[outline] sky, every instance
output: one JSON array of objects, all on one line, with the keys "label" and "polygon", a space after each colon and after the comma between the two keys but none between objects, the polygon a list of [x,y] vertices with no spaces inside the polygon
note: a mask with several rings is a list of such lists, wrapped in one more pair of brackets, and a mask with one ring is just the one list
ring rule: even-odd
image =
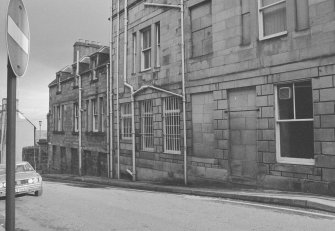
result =
[{"label": "sky", "polygon": [[[47,130],[47,125],[46,116],[48,112],[48,105],[49,93],[48,84],[52,82],[55,78],[55,73],[67,65],[72,64],[73,58],[73,44],[79,39],[101,42],[104,46],[109,44],[109,23],[108,19],[110,12],[110,4],[111,0],[22,0],[27,11],[30,29],[30,51],[28,68],[24,76],[19,78],[17,82],[17,98],[19,101],[18,109],[39,128],[39,121],[42,121],[42,130]],[[7,97],[7,59],[6,36],[6,17],[9,0],[0,0],[0,99]]]}]

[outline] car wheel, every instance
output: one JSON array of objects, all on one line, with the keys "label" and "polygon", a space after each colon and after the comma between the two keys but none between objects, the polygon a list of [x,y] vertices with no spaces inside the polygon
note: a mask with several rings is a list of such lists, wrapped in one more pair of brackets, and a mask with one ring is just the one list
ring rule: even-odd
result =
[{"label": "car wheel", "polygon": [[37,196],[41,196],[42,194],[42,188],[41,190],[35,191],[34,195]]}]

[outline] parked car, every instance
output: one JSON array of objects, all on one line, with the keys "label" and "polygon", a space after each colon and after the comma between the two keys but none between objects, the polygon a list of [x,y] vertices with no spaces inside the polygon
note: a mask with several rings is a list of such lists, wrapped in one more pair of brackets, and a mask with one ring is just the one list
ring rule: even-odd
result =
[{"label": "parked car", "polygon": [[[28,162],[18,162],[20,163],[16,163],[15,176],[15,193],[17,194],[21,194],[32,193],[36,196],[41,196],[42,194],[42,178],[34,169]],[[6,196],[6,165],[4,164],[0,164],[0,197],[2,197]]]}]

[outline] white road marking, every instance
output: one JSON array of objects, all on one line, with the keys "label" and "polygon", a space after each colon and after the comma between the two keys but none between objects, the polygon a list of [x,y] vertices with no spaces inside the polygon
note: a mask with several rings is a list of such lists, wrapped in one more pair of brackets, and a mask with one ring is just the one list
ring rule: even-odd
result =
[{"label": "white road marking", "polygon": [[287,208],[283,207],[268,205],[261,204],[256,202],[254,203],[250,202],[238,201],[234,201],[234,200],[219,198],[221,199],[216,198],[204,197],[196,196],[192,196],[186,195],[185,197],[190,199],[194,199],[199,198],[204,200],[221,201],[227,202],[229,203],[247,205],[259,207],[268,208],[279,210],[294,212],[300,213],[322,217],[330,218],[335,219],[335,215],[326,214],[322,213],[307,211],[296,209]]},{"label": "white road marking", "polygon": [[23,50],[27,55],[29,52],[29,40],[26,36],[16,24],[10,16],[8,16],[8,33],[13,39]]}]

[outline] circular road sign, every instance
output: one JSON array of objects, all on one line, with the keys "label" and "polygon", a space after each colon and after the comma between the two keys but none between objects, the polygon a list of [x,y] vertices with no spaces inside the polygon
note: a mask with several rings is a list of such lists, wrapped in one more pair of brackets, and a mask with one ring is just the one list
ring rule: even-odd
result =
[{"label": "circular road sign", "polygon": [[13,70],[16,76],[19,77],[23,76],[26,71],[28,65],[30,46],[30,35],[28,17],[27,13],[22,0],[10,0],[8,8],[7,17],[7,50],[10,62]]}]

